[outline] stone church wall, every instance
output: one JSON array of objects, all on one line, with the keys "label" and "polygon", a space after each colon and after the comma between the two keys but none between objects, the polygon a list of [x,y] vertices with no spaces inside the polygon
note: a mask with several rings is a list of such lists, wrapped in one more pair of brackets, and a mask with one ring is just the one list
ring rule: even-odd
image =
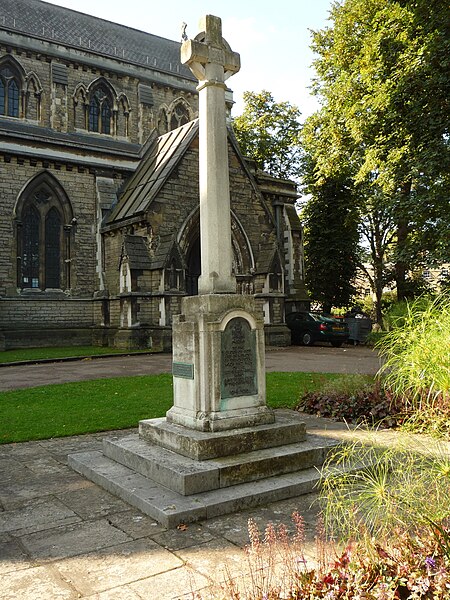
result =
[{"label": "stone church wall", "polygon": [[2,233],[0,241],[2,251],[0,257],[0,295],[17,296],[18,283],[15,266],[17,262],[17,244],[14,217],[15,206],[22,190],[35,176],[45,170],[54,176],[64,189],[71,203],[76,221],[71,256],[70,274],[71,278],[71,295],[90,298],[99,285],[96,274],[95,251],[95,176],[83,167],[78,168],[68,165],[51,165],[45,161],[37,161],[12,157],[0,160],[0,196],[3,200],[0,204],[0,232]]}]

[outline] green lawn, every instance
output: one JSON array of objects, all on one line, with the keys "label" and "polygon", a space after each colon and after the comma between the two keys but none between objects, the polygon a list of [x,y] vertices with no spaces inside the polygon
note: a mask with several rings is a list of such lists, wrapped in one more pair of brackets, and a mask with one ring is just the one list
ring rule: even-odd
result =
[{"label": "green lawn", "polygon": [[124,354],[140,353],[151,351],[127,350],[107,347],[87,346],[73,346],[69,347],[54,347],[20,349],[8,350],[0,352],[0,363],[8,363],[22,361],[31,361],[47,359],[71,358],[73,357]]},{"label": "green lawn", "polygon": [[[0,444],[58,437],[132,427],[136,427],[140,419],[164,416],[172,404],[172,376],[168,374],[117,378],[44,386],[0,393]],[[342,376],[337,374],[303,373],[267,373],[267,402],[272,408],[295,407],[302,392],[318,389],[327,381]]]}]

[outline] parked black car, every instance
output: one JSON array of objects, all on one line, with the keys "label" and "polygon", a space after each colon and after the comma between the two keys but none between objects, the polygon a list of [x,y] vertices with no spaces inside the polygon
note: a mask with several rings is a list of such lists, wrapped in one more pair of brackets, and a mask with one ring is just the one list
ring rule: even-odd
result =
[{"label": "parked black car", "polygon": [[296,312],[286,315],[286,323],[291,331],[292,344],[313,345],[317,341],[330,342],[332,346],[339,347],[348,340],[349,335],[349,331],[345,322],[313,312]]}]

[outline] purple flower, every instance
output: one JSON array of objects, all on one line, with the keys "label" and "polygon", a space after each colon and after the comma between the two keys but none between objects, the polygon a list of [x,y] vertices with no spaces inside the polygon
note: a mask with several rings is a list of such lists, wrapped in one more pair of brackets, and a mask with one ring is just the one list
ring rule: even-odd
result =
[{"label": "purple flower", "polygon": [[425,560],[425,563],[428,568],[432,568],[433,570],[436,566],[436,563],[434,559],[433,558],[428,556]]}]

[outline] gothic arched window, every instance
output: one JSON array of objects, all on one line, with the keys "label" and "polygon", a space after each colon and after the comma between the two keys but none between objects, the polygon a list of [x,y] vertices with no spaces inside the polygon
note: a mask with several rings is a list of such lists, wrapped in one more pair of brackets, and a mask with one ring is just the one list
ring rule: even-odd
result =
[{"label": "gothic arched window", "polygon": [[183,102],[178,102],[175,106],[172,112],[170,122],[170,129],[172,130],[177,128],[189,122],[190,118],[188,109]]},{"label": "gothic arched window", "polygon": [[112,116],[111,99],[104,89],[101,87],[96,89],[90,94],[89,109],[89,130],[100,133],[107,134],[111,134],[111,120]]},{"label": "gothic arched window", "polygon": [[18,287],[22,289],[66,289],[70,287],[70,246],[72,211],[68,200],[57,187],[53,189],[51,177],[45,176],[38,176],[37,181],[31,183],[25,191],[19,201],[17,218],[18,234],[17,238],[18,248]]},{"label": "gothic arched window", "polygon": [[19,117],[20,115],[19,105],[20,91],[20,79],[13,69],[11,69],[9,65],[0,66],[0,115],[15,117]]}]

